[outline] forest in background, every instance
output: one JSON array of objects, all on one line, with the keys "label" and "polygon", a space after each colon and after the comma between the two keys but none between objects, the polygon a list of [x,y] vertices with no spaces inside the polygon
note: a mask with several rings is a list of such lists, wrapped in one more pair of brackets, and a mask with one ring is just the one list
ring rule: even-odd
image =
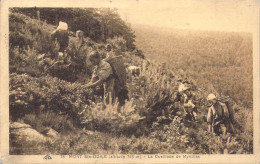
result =
[{"label": "forest in background", "polygon": [[[58,26],[59,21],[63,21],[69,23],[69,30],[75,33],[77,30],[81,30],[84,32],[84,36],[87,37],[96,42],[106,42],[107,39],[120,36],[125,39],[127,48],[131,51],[135,49],[134,40],[135,36],[132,30],[120,17],[117,13],[117,9],[101,8],[42,8],[12,8],[11,10],[17,13],[21,13],[35,19],[40,19],[48,24]],[[40,13],[38,16],[37,12]]]}]

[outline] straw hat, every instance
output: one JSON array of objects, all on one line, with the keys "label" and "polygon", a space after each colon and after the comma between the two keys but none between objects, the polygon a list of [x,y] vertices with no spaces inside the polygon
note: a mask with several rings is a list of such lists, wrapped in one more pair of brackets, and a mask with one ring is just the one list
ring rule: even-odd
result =
[{"label": "straw hat", "polygon": [[183,92],[191,88],[184,85],[185,84],[180,84],[178,88],[179,93],[180,92]]},{"label": "straw hat", "polygon": [[208,95],[207,100],[208,101],[215,100],[216,98],[216,96],[212,93]]}]

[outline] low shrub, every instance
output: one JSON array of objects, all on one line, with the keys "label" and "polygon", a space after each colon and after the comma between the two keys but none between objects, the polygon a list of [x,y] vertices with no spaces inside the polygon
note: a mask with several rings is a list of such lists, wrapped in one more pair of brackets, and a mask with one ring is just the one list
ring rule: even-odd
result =
[{"label": "low shrub", "polygon": [[10,74],[10,119],[14,120],[34,111],[43,108],[46,110],[51,110],[63,113],[69,114],[73,118],[75,122],[81,122],[77,118],[78,114],[78,110],[81,106],[85,105],[90,104],[94,101],[96,102],[100,101],[98,95],[92,97],[94,90],[85,89],[80,83],[70,83],[48,75],[37,78],[38,77],[32,77],[28,75],[24,74],[19,75],[17,74]]},{"label": "low shrub", "polygon": [[101,104],[103,103],[96,104],[94,102],[91,106],[87,105],[85,107],[82,111],[81,113],[81,117],[86,119],[85,120],[86,124],[86,128],[112,134],[117,135],[123,134],[128,136],[134,134],[134,130],[139,122],[139,120],[144,119],[136,112],[135,107],[133,104],[133,99],[131,100],[126,102],[123,106],[119,106],[119,103],[116,101],[115,103]]}]

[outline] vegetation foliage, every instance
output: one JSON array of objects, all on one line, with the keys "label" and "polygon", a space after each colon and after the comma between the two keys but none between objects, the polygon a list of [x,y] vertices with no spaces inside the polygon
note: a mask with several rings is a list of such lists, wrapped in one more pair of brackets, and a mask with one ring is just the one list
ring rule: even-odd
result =
[{"label": "vegetation foliage", "polygon": [[[130,35],[132,30],[126,28],[125,24],[116,13],[116,11],[108,9],[54,9],[14,8],[10,14],[10,50],[9,54],[10,76],[9,96],[10,100],[10,121],[26,122],[39,132],[44,134],[46,128],[50,127],[60,133],[60,138],[42,143],[33,143],[25,141],[17,144],[12,137],[10,141],[10,154],[76,154],[91,153],[95,154],[118,153],[142,154],[159,153],[194,153],[199,154],[238,153],[253,153],[253,113],[250,107],[251,99],[245,99],[241,101],[243,108],[236,98],[246,93],[251,96],[249,92],[237,92],[237,90],[227,89],[227,83],[221,82],[217,85],[222,86],[222,94],[234,95],[232,105],[236,112],[235,119],[236,134],[225,137],[215,135],[207,132],[207,126],[205,120],[207,109],[205,98],[209,92],[213,92],[211,84],[215,85],[214,80],[206,85],[195,80],[214,69],[224,67],[227,71],[233,65],[237,65],[237,58],[223,56],[213,57],[211,65],[206,65],[205,58],[198,63],[192,56],[188,59],[180,54],[175,58],[167,56],[164,51],[169,49],[176,54],[183,53],[185,49],[190,54],[197,52],[199,58],[204,54],[212,53],[210,47],[220,51],[233,53],[233,48],[225,50],[225,45],[239,46],[240,44],[230,44],[234,38],[243,40],[244,48],[240,46],[241,51],[247,52],[247,46],[250,42],[234,34],[229,36],[224,45],[217,38],[215,42],[224,48],[214,47],[214,39],[200,39],[200,46],[203,50],[202,52],[199,47],[192,48],[197,37],[189,37],[193,44],[185,44],[186,40],[177,34],[173,34],[179,45],[172,49],[163,45],[155,51],[147,51],[146,42],[143,43],[145,56],[153,55],[156,51],[162,60],[155,61],[145,60],[141,50],[130,51],[129,42],[133,43],[125,35]],[[55,19],[51,15],[56,15],[60,19],[64,18],[60,15],[67,15],[69,26],[73,32],[79,29],[86,28],[85,39],[89,46],[86,52],[86,58],[91,51],[98,50],[104,57],[107,52],[105,47],[108,43],[113,46],[112,50],[119,50],[124,57],[126,65],[143,66],[139,77],[128,77],[127,84],[130,99],[122,106],[117,103],[103,103],[102,98],[102,86],[92,89],[84,89],[84,84],[88,81],[93,67],[83,64],[78,67],[73,58],[77,58],[77,52],[72,48],[76,38],[71,33],[69,46],[64,56],[58,56],[57,46],[50,41],[50,32],[54,29]],[[187,79],[192,84],[197,96],[198,116],[197,122],[192,122],[187,120],[182,106],[178,98],[178,78]],[[171,66],[159,63],[165,58],[176,59],[181,63],[189,62],[189,64]],[[237,54],[247,61],[240,61],[245,68],[236,68],[242,70],[251,69],[247,58],[243,54]],[[41,21],[31,18],[36,18],[35,13],[38,9],[41,14]],[[193,68],[200,69],[200,73],[194,73],[188,66]],[[73,21],[80,21],[80,26],[73,26]],[[208,81],[219,76],[204,76],[210,77]],[[198,37],[204,35],[198,32]],[[241,83],[242,88],[248,88]],[[113,18],[114,23],[108,22]],[[207,70],[200,67],[206,66]],[[98,28],[92,28],[98,24]],[[101,30],[105,27],[107,31]],[[213,62],[215,60],[224,62]],[[182,68],[184,72],[177,69]],[[142,47],[139,41],[138,46]],[[85,26],[86,21],[89,25]]]},{"label": "vegetation foliage", "polygon": [[139,26],[137,25],[132,27],[136,32],[136,43],[139,48],[143,50],[147,58],[167,63],[171,69],[175,69],[177,71],[181,70],[192,78],[197,85],[202,87],[206,90],[210,92],[216,91],[220,94],[229,96],[238,103],[252,109],[253,101],[253,74],[252,35],[248,33],[217,32],[209,31],[193,31],[173,29],[164,29],[145,26]]},{"label": "vegetation foliage", "polygon": [[57,26],[59,21],[63,21],[68,23],[69,29],[74,32],[78,30],[82,30],[85,36],[90,38],[96,42],[106,42],[107,39],[116,37],[121,36],[125,39],[128,50],[135,50],[134,40],[135,36],[132,30],[120,17],[117,13],[117,9],[103,8],[45,8],[13,8],[10,10],[17,12],[22,13],[31,17],[32,18],[37,18],[37,11],[39,11],[41,20],[45,21],[50,24]]}]

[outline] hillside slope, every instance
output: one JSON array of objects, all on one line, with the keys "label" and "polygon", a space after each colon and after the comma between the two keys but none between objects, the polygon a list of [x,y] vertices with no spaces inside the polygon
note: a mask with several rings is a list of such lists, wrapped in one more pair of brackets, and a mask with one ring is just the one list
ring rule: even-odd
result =
[{"label": "hillside slope", "polygon": [[[66,57],[62,58],[55,57],[53,45],[49,38],[52,26],[46,23],[41,22],[45,27],[39,26],[39,22],[22,14],[12,13],[12,18],[10,22],[10,36],[20,36],[24,42],[24,47],[13,47],[10,51],[10,118],[10,122],[21,122],[29,125],[43,135],[48,135],[46,129],[50,128],[56,131],[59,137],[45,142],[31,142],[23,138],[17,137],[14,132],[10,130],[10,154],[127,154],[184,153],[202,154],[231,153],[253,153],[252,111],[239,106],[234,106],[237,112],[235,116],[237,133],[232,136],[228,134],[232,139],[218,137],[213,134],[207,132],[207,125],[205,121],[207,110],[205,99],[208,91],[198,91],[199,85],[195,84],[194,91],[198,97],[198,118],[196,122],[186,119],[183,107],[177,99],[178,86],[177,77],[185,78],[185,76],[189,78],[189,72],[185,70],[187,75],[179,74],[174,67],[168,68],[163,67],[159,62],[150,61],[150,65],[141,71],[140,76],[127,79],[127,83],[130,99],[122,107],[116,103],[102,104],[102,87],[91,89],[84,88],[85,81],[72,80],[68,77],[75,68],[65,62],[70,62]],[[126,65],[135,65],[140,66],[147,62],[128,51],[121,51]],[[105,43],[97,43],[86,37],[86,41],[94,44],[90,51],[97,50],[101,53],[107,53],[104,49]],[[113,38],[107,42],[118,45],[116,47],[124,46],[125,42],[118,38]],[[59,65],[49,68],[59,60]],[[43,56],[43,52],[47,54],[47,57]],[[69,40],[73,40],[73,34]],[[51,59],[48,55],[54,55]],[[149,56],[149,52],[144,55]]]},{"label": "hillside slope", "polygon": [[135,32],[136,38],[136,44],[145,54],[148,59],[155,60],[159,62],[166,62],[170,68],[177,70],[182,69],[201,87],[211,92],[215,90],[220,94],[224,95],[228,95],[234,99],[238,103],[248,108],[252,109],[253,99],[253,71],[252,38],[252,34],[246,33],[219,32],[209,31],[194,31],[174,29],[137,25],[133,25],[132,27]]}]

